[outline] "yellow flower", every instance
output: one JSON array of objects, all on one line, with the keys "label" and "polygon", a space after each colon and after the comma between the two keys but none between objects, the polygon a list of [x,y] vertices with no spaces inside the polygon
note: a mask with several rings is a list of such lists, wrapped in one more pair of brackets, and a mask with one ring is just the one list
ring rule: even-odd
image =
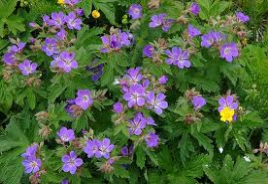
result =
[{"label": "yellow flower", "polygon": [[220,120],[224,122],[230,122],[234,119],[233,118],[235,112],[234,110],[229,108],[230,107],[224,107],[224,108],[220,113],[221,118]]},{"label": "yellow flower", "polygon": [[65,4],[65,0],[58,0],[58,4],[62,4],[60,5]]},{"label": "yellow flower", "polygon": [[92,16],[95,18],[99,18],[100,16],[100,12],[98,10],[94,10],[93,12],[92,10]]}]

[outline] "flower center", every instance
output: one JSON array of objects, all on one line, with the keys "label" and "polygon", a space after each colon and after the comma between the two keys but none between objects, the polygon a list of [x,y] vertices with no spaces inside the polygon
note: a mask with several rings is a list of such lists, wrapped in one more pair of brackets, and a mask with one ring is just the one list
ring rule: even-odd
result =
[{"label": "flower center", "polygon": [[36,161],[32,161],[30,164],[31,167],[34,168],[38,166],[37,162]]}]

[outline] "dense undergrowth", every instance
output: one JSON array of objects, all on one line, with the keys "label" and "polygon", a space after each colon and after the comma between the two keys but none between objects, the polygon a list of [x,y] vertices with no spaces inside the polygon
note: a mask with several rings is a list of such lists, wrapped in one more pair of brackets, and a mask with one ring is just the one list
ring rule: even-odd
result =
[{"label": "dense undergrowth", "polygon": [[50,0],[43,1],[29,0],[1,0],[0,5],[0,52],[1,56],[0,75],[0,183],[6,184],[33,183],[64,183],[145,183],[160,184],[164,183],[181,184],[259,184],[268,183],[267,161],[268,149],[268,127],[267,123],[268,97],[268,45],[267,18],[268,0],[245,1],[198,0],[194,1],[168,0],[61,0],[57,2]]}]

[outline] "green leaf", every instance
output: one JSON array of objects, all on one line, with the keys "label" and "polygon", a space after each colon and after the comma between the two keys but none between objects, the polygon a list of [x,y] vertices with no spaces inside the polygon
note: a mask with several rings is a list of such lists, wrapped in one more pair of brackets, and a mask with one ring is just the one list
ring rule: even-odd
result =
[{"label": "green leaf", "polygon": [[83,0],[81,4],[80,2],[81,6],[81,7],[84,11],[86,17],[88,18],[92,11],[92,6],[93,0]]},{"label": "green leaf", "polygon": [[171,171],[172,170],[174,165],[173,161],[171,157],[170,151],[167,146],[164,146],[161,151],[157,154],[158,162],[160,167],[168,171]]},{"label": "green leaf", "polygon": [[137,147],[136,152],[136,158],[137,156],[136,162],[137,166],[141,168],[142,169],[145,165],[146,156],[145,153],[142,148],[139,147],[141,146]]},{"label": "green leaf", "polygon": [[25,31],[25,24],[23,23],[24,21],[25,20],[17,15],[13,15],[9,17],[8,18],[5,23],[7,24],[9,30],[15,35],[17,35],[18,32],[22,32]]},{"label": "green leaf", "polygon": [[116,0],[95,0],[93,3],[93,4],[96,8],[101,10],[105,15],[108,20],[109,20],[111,24],[116,25],[117,25],[117,24],[115,20],[116,20],[115,11],[116,13],[115,8],[115,7],[113,3],[114,2],[116,2]]},{"label": "green leaf", "polygon": [[206,150],[211,154],[209,155],[213,155],[213,148],[214,148],[212,144],[212,140],[210,139],[205,135],[201,133],[197,133],[195,132],[191,135],[196,138],[199,143],[199,145],[203,146],[205,150]]},{"label": "green leaf", "polygon": [[36,104],[36,98],[35,94],[33,90],[29,88],[27,91],[28,91],[27,94],[28,103],[31,109],[34,109]]},{"label": "green leaf", "polygon": [[86,114],[82,114],[81,116],[75,119],[75,122],[74,122],[72,127],[78,132],[79,132],[84,129],[87,129],[88,127],[88,119]]},{"label": "green leaf", "polygon": [[112,62],[111,64],[112,60],[111,62],[110,60],[108,64],[104,66],[103,74],[101,78],[101,85],[104,86],[108,85],[109,84],[113,83],[114,77],[114,72]]},{"label": "green leaf", "polygon": [[53,103],[65,90],[67,87],[68,86],[64,86],[64,88],[62,85],[58,84],[59,85],[54,85],[49,87],[48,89],[50,93],[49,94],[48,99],[49,103]]},{"label": "green leaf", "polygon": [[19,1],[17,0],[2,0],[0,4],[0,20],[4,18],[6,18],[11,15],[14,10],[15,10],[17,2]]}]

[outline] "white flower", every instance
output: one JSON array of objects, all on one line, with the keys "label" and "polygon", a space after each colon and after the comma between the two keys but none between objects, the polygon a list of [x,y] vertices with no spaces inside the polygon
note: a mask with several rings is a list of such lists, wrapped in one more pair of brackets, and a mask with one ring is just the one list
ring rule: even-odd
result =
[{"label": "white flower", "polygon": [[120,84],[120,81],[116,78],[113,83],[113,85],[117,85]]},{"label": "white flower", "polygon": [[222,153],[224,149],[221,147],[219,149],[220,154],[221,153]]},{"label": "white flower", "polygon": [[250,158],[247,156],[245,156],[243,157],[246,162],[251,162]]}]

